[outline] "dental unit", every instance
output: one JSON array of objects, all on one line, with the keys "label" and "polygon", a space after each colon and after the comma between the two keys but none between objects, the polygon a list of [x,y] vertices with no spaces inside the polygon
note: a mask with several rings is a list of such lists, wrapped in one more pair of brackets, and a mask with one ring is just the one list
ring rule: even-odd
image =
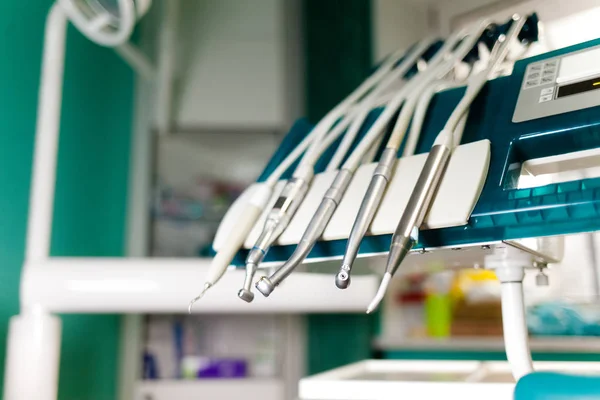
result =
[{"label": "dental unit", "polygon": [[[404,86],[387,106],[357,147],[351,154],[338,173],[305,231],[296,249],[288,261],[269,277],[263,277],[257,282],[256,287],[263,295],[268,296],[296,267],[302,263],[324,231],[346,191],[350,182],[364,155],[383,132],[384,128],[400,106],[402,106],[399,117],[400,125],[405,125],[394,129],[380,161],[381,170],[376,170],[377,175],[391,170],[391,161],[395,159],[397,150],[401,142],[412,111],[412,106],[404,103],[410,93],[418,92],[433,79],[439,75],[443,76],[451,70],[456,62],[461,60],[467,53],[471,51],[487,24],[482,24],[483,28],[477,27],[474,32],[468,33],[461,31],[451,37],[444,45],[432,60],[428,68]],[[451,51],[457,46],[456,55]],[[339,276],[348,276],[343,271]],[[469,37],[475,37],[475,40],[468,40]]]},{"label": "dental unit", "polygon": [[[260,278],[256,286],[266,296],[301,263],[342,259],[347,252],[349,239],[363,199],[382,157],[380,150],[375,163],[367,160],[353,171],[351,163],[365,155],[360,149],[383,140],[381,135],[369,135],[375,130],[383,130],[393,117],[392,106],[400,116],[403,109],[411,109],[409,126],[399,117],[392,127],[405,128],[404,148],[398,147],[403,156],[397,159],[381,201],[358,247],[357,258],[387,255],[386,270],[377,295],[368,306],[368,312],[376,309],[394,272],[414,270],[432,264],[438,267],[481,266],[494,270],[502,286],[502,312],[507,356],[516,380],[533,370],[527,339],[522,282],[526,270],[536,271],[542,284],[546,266],[562,259],[562,235],[600,230],[598,191],[600,176],[577,172],[597,165],[599,147],[600,107],[600,39],[516,61],[507,60],[507,55],[538,40],[537,15],[526,16],[516,15],[503,25],[492,26],[485,22],[471,30],[491,53],[473,65],[469,76],[452,79],[452,67],[444,75],[443,70],[420,86],[418,77],[405,83],[365,130],[362,139],[339,171],[317,170],[314,180],[296,214],[262,262],[265,268],[284,266],[269,277]],[[456,51],[469,35],[466,31],[451,49]],[[422,74],[437,70],[431,60]],[[241,250],[233,264],[240,265],[245,252]],[[501,63],[513,63],[511,71],[500,67]],[[416,87],[422,93],[412,99],[410,94]]]}]

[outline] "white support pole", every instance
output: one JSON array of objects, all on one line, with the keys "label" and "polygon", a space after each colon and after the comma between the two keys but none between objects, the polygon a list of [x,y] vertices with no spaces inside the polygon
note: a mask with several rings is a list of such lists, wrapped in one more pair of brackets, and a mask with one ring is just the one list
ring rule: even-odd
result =
[{"label": "white support pole", "polygon": [[507,358],[516,382],[526,374],[533,372],[533,366],[529,344],[528,331],[526,323],[524,295],[523,290],[524,269],[532,265],[531,255],[518,249],[507,245],[506,247],[497,247],[494,253],[485,258],[485,267],[494,270],[501,284],[501,299],[504,341]]},{"label": "white support pole", "polygon": [[11,318],[9,328],[7,355],[4,382],[4,400],[57,400],[61,334],[61,323],[60,319],[40,310],[29,310],[25,313]]},{"label": "white support pole", "polygon": [[531,373],[533,369],[528,337],[528,331],[526,323],[524,301],[523,286],[522,282],[506,282],[501,284],[501,300],[503,324],[503,332],[507,359],[511,367],[516,382],[523,376]]},{"label": "white support pole", "polygon": [[[60,120],[65,53],[67,20],[63,10],[56,4],[51,8],[47,17],[46,23],[38,108],[27,233],[25,261],[22,273],[25,277],[30,262],[43,262],[49,258],[50,250]],[[61,320],[38,307],[25,307],[21,303],[21,314],[10,319],[4,385],[4,400],[56,400],[58,391],[58,382],[61,335]]]},{"label": "white support pole", "polygon": [[67,22],[66,17],[60,6],[54,4],[49,12],[46,22],[44,49],[39,93],[34,155],[29,207],[26,247],[26,262],[39,261],[49,257],[56,176],[56,168],[61,110]]},{"label": "white support pole", "polygon": [[[151,226],[150,210],[152,187],[154,144],[152,128],[154,121],[155,109],[154,105],[155,91],[155,81],[147,79],[143,76],[137,76],[135,84],[135,100],[134,123],[130,164],[129,163],[127,218],[127,234],[126,257],[144,257],[148,255]],[[131,313],[122,315],[119,342],[118,400],[130,400],[136,397],[136,385],[142,375],[143,333],[144,323],[142,314]],[[146,52],[154,43],[156,20],[155,14],[146,16],[154,18],[148,24],[142,25],[140,51]]]},{"label": "white support pole", "polygon": [[158,80],[156,112],[156,124],[160,137],[169,134],[172,127],[173,99],[173,79],[175,74],[177,51],[176,53],[177,37],[177,27],[179,15],[179,0],[170,0],[163,3],[164,12],[161,30],[159,33]]}]

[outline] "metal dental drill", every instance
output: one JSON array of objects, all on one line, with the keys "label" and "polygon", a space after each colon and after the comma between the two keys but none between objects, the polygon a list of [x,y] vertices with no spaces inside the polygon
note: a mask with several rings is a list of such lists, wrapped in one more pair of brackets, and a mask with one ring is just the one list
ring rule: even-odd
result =
[{"label": "metal dental drill", "polygon": [[269,214],[265,223],[262,233],[253,247],[250,251],[246,261],[246,274],[243,288],[238,292],[238,296],[245,301],[250,302],[254,299],[254,295],[251,290],[252,281],[259,264],[262,262],[269,248],[285,229],[301,203],[308,189],[308,181],[304,179],[294,178],[287,182],[281,194]]},{"label": "metal dental drill", "polygon": [[394,274],[406,256],[417,242],[419,229],[423,222],[439,187],[456,142],[454,135],[461,120],[473,101],[485,84],[490,73],[494,68],[507,54],[511,40],[517,37],[526,20],[515,13],[508,33],[499,37],[493,49],[487,66],[484,70],[470,78],[464,95],[446,123],[443,130],[439,133],[431,149],[403,214],[393,236],[384,276],[376,295],[368,307],[367,313],[371,313],[380,303]]},{"label": "metal dental drill", "polygon": [[[375,87],[371,91],[352,112],[341,121],[336,124],[319,149],[313,152],[312,157],[308,155],[303,159],[299,170],[303,167],[304,173],[294,173],[295,177],[287,183],[282,194],[267,217],[262,233],[248,255],[246,262],[246,273],[243,287],[238,293],[238,297],[250,303],[254,297],[251,288],[254,275],[272,245],[287,227],[291,219],[304,199],[310,183],[314,166],[319,157],[340,134],[352,123],[345,135],[341,145],[349,147],[358,133],[372,106],[380,105],[381,99],[377,97],[385,89],[395,83],[413,67],[421,56],[433,43],[433,39],[425,39],[419,43],[397,67],[386,76],[382,83]],[[333,165],[337,168],[337,162],[331,159],[328,169]],[[337,151],[333,159],[340,158],[341,151]]]}]

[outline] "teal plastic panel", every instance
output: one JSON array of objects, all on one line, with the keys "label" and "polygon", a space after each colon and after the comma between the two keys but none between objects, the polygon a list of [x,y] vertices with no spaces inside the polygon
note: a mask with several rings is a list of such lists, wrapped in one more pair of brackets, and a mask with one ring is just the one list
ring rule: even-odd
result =
[{"label": "teal plastic panel", "polygon": [[523,377],[519,381],[515,389],[514,400],[584,400],[600,398],[600,378],[593,376],[580,376],[547,372],[536,372]]}]

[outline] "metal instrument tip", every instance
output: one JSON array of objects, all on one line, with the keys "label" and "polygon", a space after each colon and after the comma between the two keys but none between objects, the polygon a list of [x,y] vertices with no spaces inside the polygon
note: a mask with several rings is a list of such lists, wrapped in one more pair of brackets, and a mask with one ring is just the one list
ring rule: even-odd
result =
[{"label": "metal instrument tip", "polygon": [[375,296],[369,305],[367,309],[366,313],[369,314],[376,310],[379,305],[383,299],[388,287],[392,277],[391,273],[386,272],[384,275],[378,290]]},{"label": "metal instrument tip", "polygon": [[348,288],[350,284],[350,280],[349,267],[346,265],[342,265],[339,272],[338,273],[335,278],[335,285],[340,289],[344,289]]},{"label": "metal instrument tip", "polygon": [[205,295],[206,291],[212,287],[212,284],[206,282],[200,294],[190,301],[189,305],[188,306],[188,313],[191,314],[192,312],[192,308],[195,302],[196,302],[202,298]]}]

